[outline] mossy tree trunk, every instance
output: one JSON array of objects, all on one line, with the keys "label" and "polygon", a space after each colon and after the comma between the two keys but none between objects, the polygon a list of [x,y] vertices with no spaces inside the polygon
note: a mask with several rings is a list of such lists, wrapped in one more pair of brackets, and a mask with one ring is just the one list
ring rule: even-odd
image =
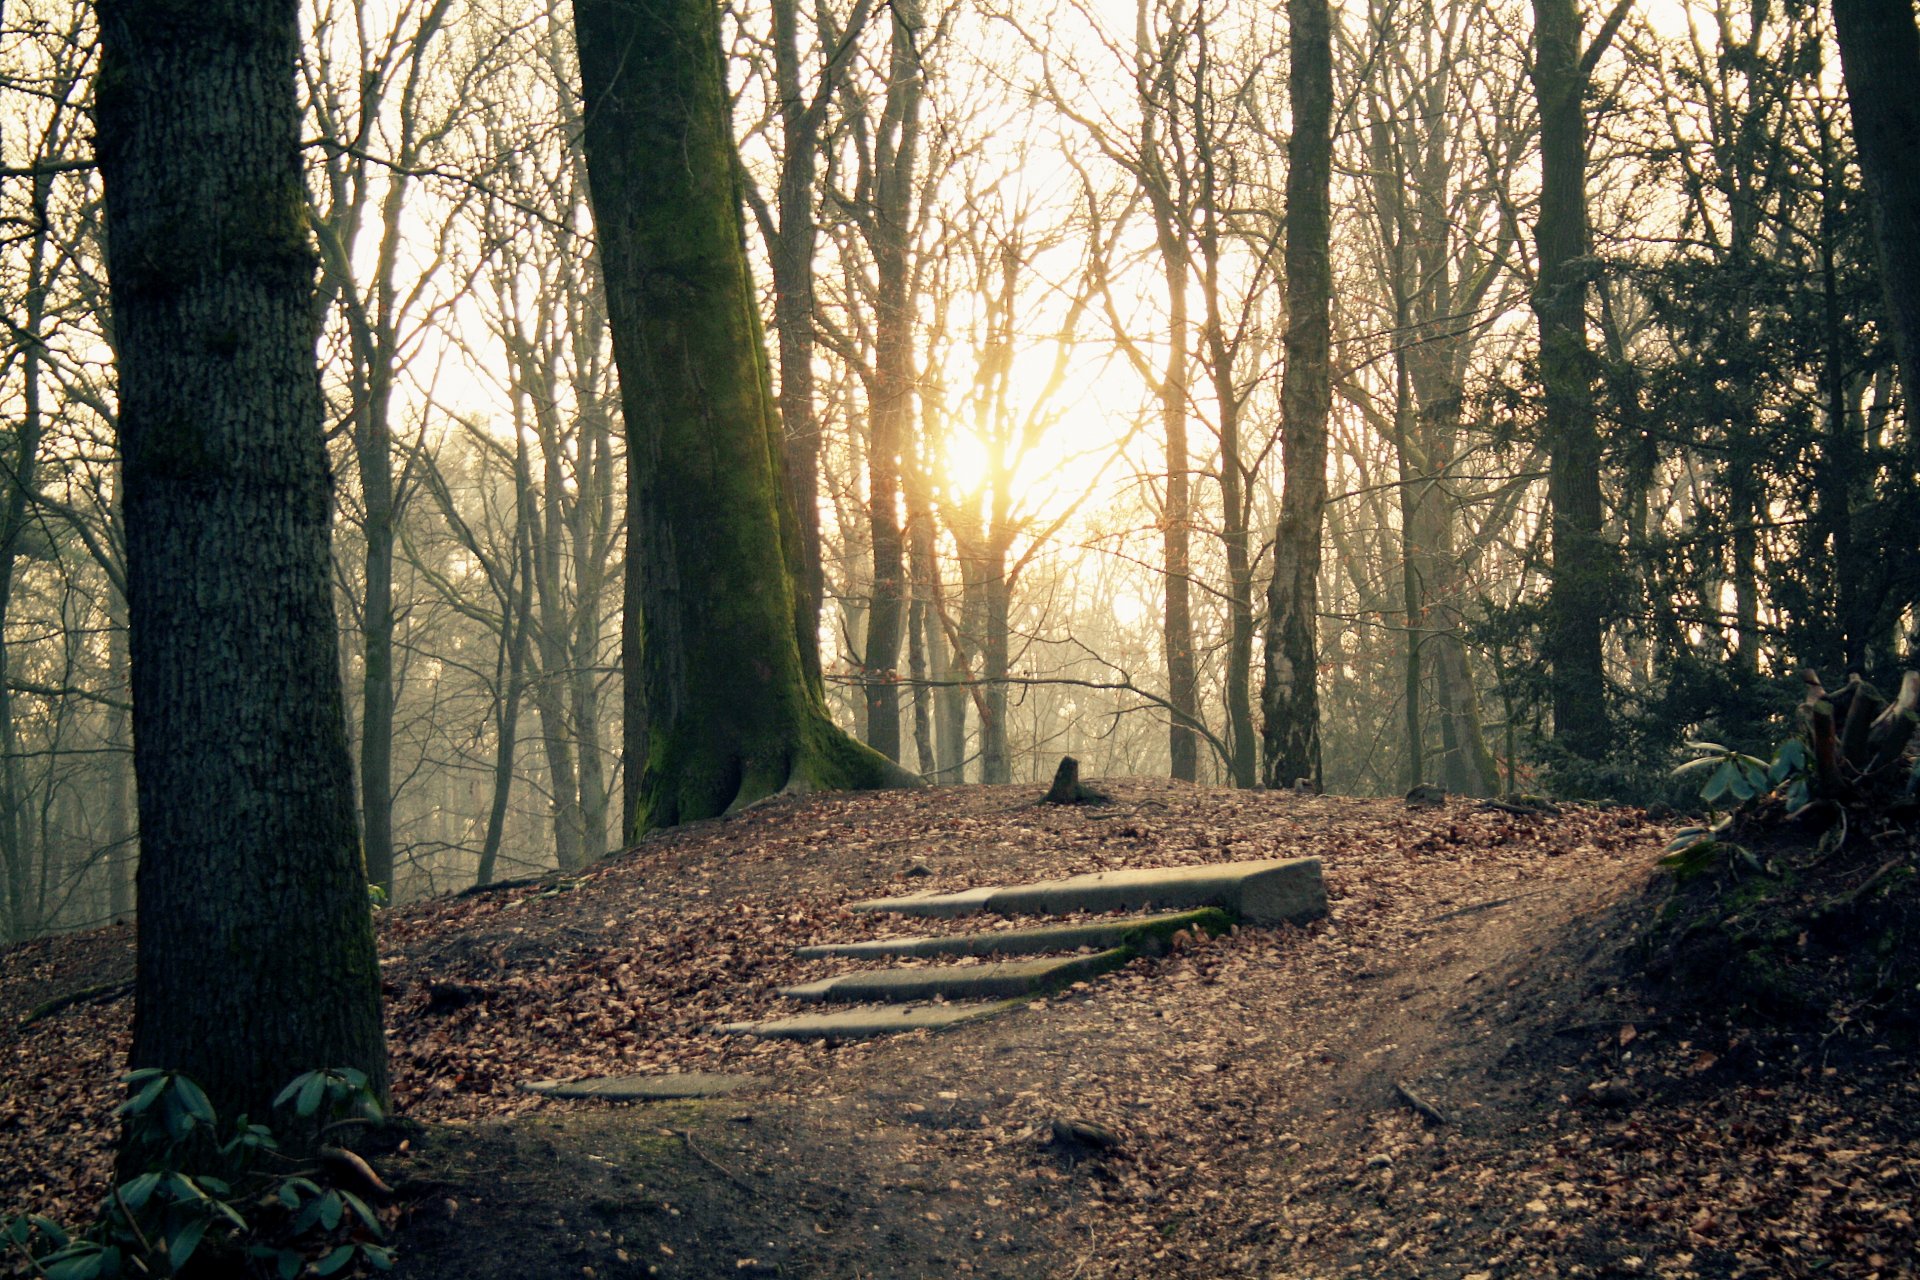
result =
[{"label": "mossy tree trunk", "polygon": [[330,581],[329,485],[312,316],[315,258],[306,223],[294,75],[301,12],[297,0],[99,0],[102,58],[97,91],[97,150],[106,196],[111,296],[118,346],[133,722],[140,830],[138,971],[131,1065],[180,1069],[200,1081],[222,1113],[266,1117],[277,1089],[306,1068],[356,1067],[386,1089],[379,978],[359,846]]},{"label": "mossy tree trunk", "polygon": [[629,439],[627,686],[641,701],[627,723],[628,834],[716,815],[783,790],[910,784],[915,777],[835,729],[801,653],[800,529],[787,502],[781,441],[740,218],[741,196],[724,83],[718,9],[708,0],[574,0],[584,99],[584,142]]}]

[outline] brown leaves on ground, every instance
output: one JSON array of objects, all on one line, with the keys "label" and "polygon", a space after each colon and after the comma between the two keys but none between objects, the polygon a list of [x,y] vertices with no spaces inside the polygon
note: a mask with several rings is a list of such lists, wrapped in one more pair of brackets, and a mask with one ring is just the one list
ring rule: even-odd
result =
[{"label": "brown leaves on ground", "polygon": [[[953,1231],[952,1270],[992,1273],[996,1221],[1040,1216],[1060,1232],[1059,1273],[1086,1276],[1888,1276],[1915,1274],[1920,1091],[1909,1060],[1880,1047],[1857,1009],[1831,1032],[1848,1053],[1704,1033],[1649,1007],[1617,966],[1655,904],[1639,894],[1667,833],[1632,811],[1580,809],[1540,818],[1452,801],[1441,807],[1103,782],[1115,803],[1097,808],[1035,807],[1036,788],[972,788],[785,802],[657,837],[578,876],[388,911],[380,926],[396,1105],[417,1120],[458,1122],[566,1107],[521,1092],[522,1080],[675,1070],[745,1071],[769,1077],[790,1101],[878,1098],[908,1121],[892,1155],[954,1194],[901,1207]],[[985,920],[915,921],[851,915],[845,903],[880,893],[954,889],[1097,870],[1302,855],[1324,858],[1334,916],[1317,926],[1185,939],[1171,954],[1074,987],[1030,1011],[944,1035],[833,1047],[716,1036],[712,1025],[791,1011],[774,988],[872,962],[794,960],[796,944],[986,927]],[[6,1036],[0,1055],[0,1215],[28,1208],[77,1221],[102,1192],[129,1001],[77,1005]],[[132,942],[125,932],[33,943],[0,956],[0,1011],[17,1018],[44,999],[120,975]],[[1446,1114],[1445,1126],[1415,1112],[1397,1084]]]}]

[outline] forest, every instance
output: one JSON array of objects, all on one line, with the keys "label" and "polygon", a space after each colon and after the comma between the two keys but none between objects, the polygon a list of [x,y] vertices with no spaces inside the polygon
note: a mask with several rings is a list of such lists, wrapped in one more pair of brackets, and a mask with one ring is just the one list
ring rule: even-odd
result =
[{"label": "forest", "polygon": [[0,458],[0,1274],[54,1280],[337,1276],[882,1276],[1895,1277],[1920,1258],[1920,661],[1920,90],[1913,0],[1616,0],[1602,12],[1565,0],[742,0],[0,0]]},{"label": "forest", "polygon": [[[1553,0],[1380,0],[1336,9],[1331,31],[1328,407],[1319,440],[1287,439],[1290,301],[1288,29],[1282,6],[1228,0],[774,1],[725,7],[723,42],[753,278],[769,343],[824,688],[840,726],[931,782],[1038,780],[1066,753],[1095,773],[1392,795],[1424,782],[1458,793],[1674,800],[1666,775],[1691,737],[1764,753],[1784,735],[1798,668],[1884,678],[1911,657],[1920,587],[1920,472],[1831,13],[1802,1],[1670,0],[1586,14]],[[304,10],[297,84],[333,512],[332,585],[368,874],[398,902],[593,858],[620,845],[630,694],[620,668],[628,454],[586,172],[570,6],[505,0],[313,0]],[[90,4],[8,0],[0,55],[5,311],[0,822],[8,938],[125,918],[137,859],[113,324],[92,116],[98,47]],[[1263,703],[1288,596],[1311,601],[1312,748],[1285,778],[1262,771],[1263,725],[1302,714]],[[1324,455],[1323,519],[1300,475]]]}]

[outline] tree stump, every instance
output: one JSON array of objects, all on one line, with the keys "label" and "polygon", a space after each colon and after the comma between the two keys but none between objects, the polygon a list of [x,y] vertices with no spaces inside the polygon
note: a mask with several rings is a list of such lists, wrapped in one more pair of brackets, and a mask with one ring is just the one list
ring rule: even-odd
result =
[{"label": "tree stump", "polygon": [[1043,803],[1054,804],[1104,803],[1108,797],[1083,785],[1080,781],[1078,761],[1070,755],[1062,758],[1048,792],[1043,799]]}]

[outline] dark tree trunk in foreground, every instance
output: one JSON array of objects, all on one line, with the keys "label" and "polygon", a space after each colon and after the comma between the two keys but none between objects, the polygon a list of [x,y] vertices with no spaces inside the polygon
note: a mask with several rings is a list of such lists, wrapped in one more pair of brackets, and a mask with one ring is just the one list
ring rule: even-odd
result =
[{"label": "dark tree trunk in foreground", "polygon": [[629,438],[629,584],[624,663],[630,708],[637,690],[644,716],[627,716],[626,758],[632,781],[626,834],[713,816],[780,791],[908,784],[914,777],[835,729],[802,656],[797,584],[803,571],[798,522],[785,501],[781,440],[740,222],[740,193],[723,80],[718,9],[707,0],[574,0],[585,107],[585,149]]},{"label": "dark tree trunk in foreground", "polygon": [[1327,0],[1289,0],[1290,53],[1289,88],[1293,118],[1286,192],[1287,333],[1282,395],[1284,488],[1275,544],[1275,571],[1269,590],[1263,697],[1263,778],[1269,787],[1289,786],[1304,777],[1318,790],[1322,780],[1317,689],[1317,577],[1321,563],[1326,484],[1327,421],[1330,411],[1330,200],[1332,95],[1331,19]]},{"label": "dark tree trunk in foreground", "polygon": [[1916,154],[1915,139],[1920,137],[1920,36],[1912,0],[1833,0],[1833,14],[1861,168],[1870,199],[1873,229],[1879,253],[1883,287],[1909,424],[1920,421],[1920,155]]},{"label": "dark tree trunk in foreground", "polygon": [[102,51],[96,141],[106,191],[112,304],[117,335],[136,770],[141,838],[136,1014],[130,1065],[181,1069],[204,1085],[220,1113],[267,1117],[276,1090],[307,1068],[358,1067],[384,1092],[386,1074],[377,965],[357,835],[329,571],[329,486],[311,316],[315,259],[308,240],[298,144],[294,70],[299,34],[298,0],[99,0]]},{"label": "dark tree trunk in foreground", "polygon": [[1540,330],[1540,373],[1545,402],[1552,565],[1544,646],[1549,664],[1555,742],[1588,759],[1604,756],[1609,740],[1602,655],[1604,618],[1610,578],[1600,487],[1601,453],[1593,388],[1595,363],[1586,338],[1586,306],[1592,269],[1585,189],[1588,145],[1584,95],[1594,67],[1625,11],[1617,8],[1589,49],[1581,51],[1581,16],[1574,0],[1534,0],[1535,88],[1539,106],[1542,182],[1536,233],[1539,268],[1532,304]]}]

